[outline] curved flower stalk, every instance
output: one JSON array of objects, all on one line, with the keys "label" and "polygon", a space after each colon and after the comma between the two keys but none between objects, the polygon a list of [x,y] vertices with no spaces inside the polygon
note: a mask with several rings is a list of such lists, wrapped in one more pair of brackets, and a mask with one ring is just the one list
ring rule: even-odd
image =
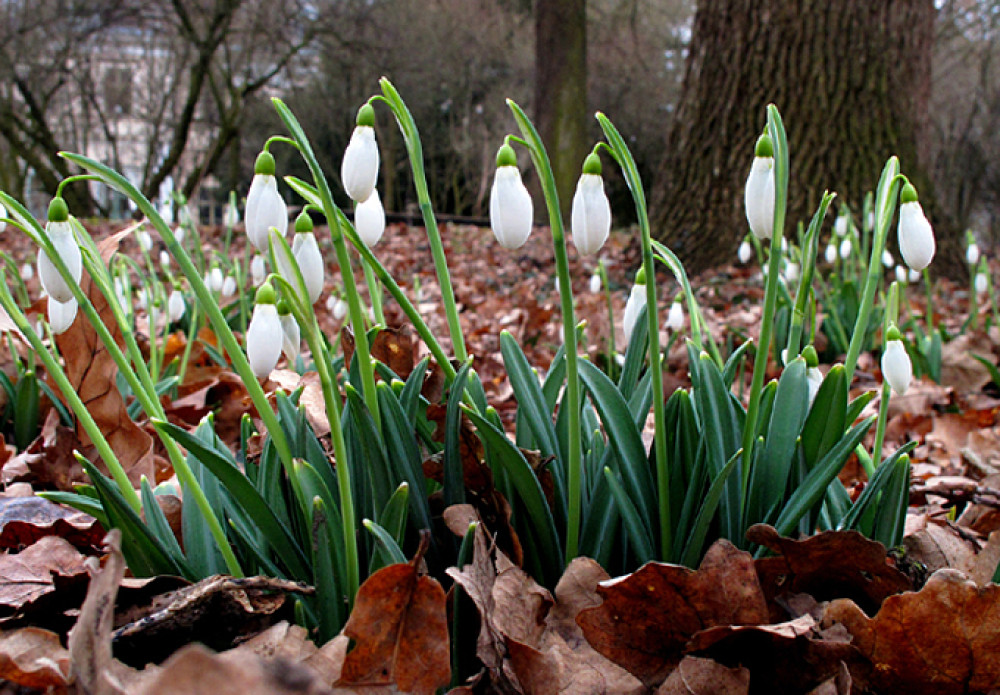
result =
[{"label": "curved flower stalk", "polygon": [[610,203],[605,192],[600,159],[596,152],[592,152],[585,159],[582,173],[579,179],[572,203],[571,216],[572,241],[582,255],[590,255],[598,252],[609,236],[611,224],[611,214]]},{"label": "curved flower stalk", "polygon": [[[48,213],[48,222],[45,229],[45,233],[51,242],[53,252],[59,255],[75,283],[79,284],[82,274],[82,258],[79,246],[70,223],[68,209],[64,200],[57,195],[50,203]],[[58,302],[65,303],[74,297],[68,282],[62,276],[44,247],[38,251],[38,271],[40,283],[47,294]]]},{"label": "curved flower stalk", "polygon": [[506,142],[498,151],[496,158],[497,167],[490,195],[490,221],[493,232],[500,245],[509,250],[520,248],[527,240],[532,230],[533,222],[533,204],[529,193],[522,180],[513,148]]},{"label": "curved flower stalk", "polygon": [[375,121],[374,108],[367,102],[360,108],[356,118],[356,125],[342,161],[341,176],[344,187],[351,199],[358,203],[366,202],[375,189],[379,167],[379,151],[376,142],[374,129]]},{"label": "curved flower stalk", "polygon": [[247,197],[246,208],[246,233],[251,242],[258,251],[266,251],[268,247],[268,233],[271,228],[275,228],[283,236],[287,233],[288,219],[287,206],[277,189],[277,181],[275,175],[275,162],[273,156],[266,149],[258,155],[255,163],[254,174]]}]

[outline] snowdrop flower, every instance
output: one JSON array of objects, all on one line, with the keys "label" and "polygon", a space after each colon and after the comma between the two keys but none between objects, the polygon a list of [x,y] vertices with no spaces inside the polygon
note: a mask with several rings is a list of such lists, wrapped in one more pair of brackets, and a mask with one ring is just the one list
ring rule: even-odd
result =
[{"label": "snowdrop flower", "polygon": [[885,268],[891,268],[895,265],[894,259],[891,253],[885,248],[882,255],[882,263]]},{"label": "snowdrop flower", "polygon": [[755,157],[745,187],[745,205],[747,219],[752,233],[759,239],[769,239],[773,236],[775,194],[773,147],[769,136],[765,133],[758,138],[755,149]]},{"label": "snowdrop flower", "polygon": [[145,230],[140,228],[135,233],[136,240],[142,250],[148,253],[152,248],[153,242],[149,233]]},{"label": "snowdrop flower", "polygon": [[746,264],[753,258],[753,249],[751,245],[748,241],[744,240],[740,245],[738,249],[738,259],[741,264]]},{"label": "snowdrop flower", "polygon": [[868,225],[868,230],[874,230],[875,226],[876,218],[874,211],[869,211],[867,219]]},{"label": "snowdrop flower", "polygon": [[265,151],[258,155],[254,169],[255,173],[247,196],[246,211],[246,233],[251,242],[262,253],[268,249],[270,228],[274,226],[283,237],[287,233],[288,219],[287,207],[277,188],[277,180],[275,176],[275,163],[272,155]]},{"label": "snowdrop flower", "polygon": [[379,167],[379,151],[376,143],[374,130],[375,120],[373,107],[366,103],[360,108],[356,120],[356,125],[342,161],[341,176],[344,187],[351,199],[359,203],[367,200],[375,188]]},{"label": "snowdrop flower", "polygon": [[226,228],[234,228],[238,223],[240,218],[239,215],[239,211],[237,206],[234,202],[230,202],[226,206],[223,216],[223,223]]},{"label": "snowdrop flower", "polygon": [[901,265],[897,265],[895,268],[895,274],[896,280],[902,284],[906,284],[908,281],[908,276],[907,269]]},{"label": "snowdrop flower", "polygon": [[78,304],[76,299],[72,297],[66,302],[59,302],[50,297],[47,303],[47,314],[50,327],[53,333],[58,335],[64,333],[73,323],[76,317],[78,309]]},{"label": "snowdrop flower", "polygon": [[824,254],[827,263],[832,264],[835,262],[838,256],[838,251],[836,246],[832,242],[826,246]]},{"label": "snowdrop flower", "polygon": [[601,291],[602,283],[600,274],[598,272],[594,272],[591,276],[589,283],[589,289],[591,293],[597,293]]},{"label": "snowdrop flower", "polygon": [[814,346],[810,344],[803,348],[801,355],[805,361],[807,368],[806,375],[808,390],[808,401],[811,408],[819,389],[822,384],[824,377],[818,366],[819,362],[818,355]]},{"label": "snowdrop flower", "polygon": [[145,310],[149,307],[150,301],[149,291],[146,287],[138,293],[136,301],[140,309]]},{"label": "snowdrop flower", "polygon": [[970,242],[967,248],[966,258],[969,265],[975,265],[978,263],[980,256],[980,251],[978,245],[974,242]]},{"label": "snowdrop flower", "polygon": [[912,269],[908,269],[908,278],[911,283],[916,283],[921,279],[921,275],[920,271]]},{"label": "snowdrop flower", "polygon": [[217,265],[211,268],[208,274],[208,285],[213,292],[221,292],[224,281],[224,275],[222,271]]},{"label": "snowdrop flower", "polygon": [[264,281],[266,274],[266,268],[264,255],[259,254],[255,254],[250,265],[252,283],[256,286],[261,285]]},{"label": "snowdrop flower", "polygon": [[313,223],[308,213],[304,211],[297,217],[295,226],[296,232],[291,249],[304,280],[310,304],[316,303],[323,289],[325,269],[322,256],[313,232]]},{"label": "snowdrop flower", "polygon": [[[82,273],[82,257],[69,218],[68,209],[64,200],[60,197],[55,197],[50,204],[48,211],[48,222],[46,226],[46,234],[75,282],[79,283]],[[66,303],[74,296],[71,289],[47,254],[44,248],[40,248],[37,257],[39,279],[43,289],[57,302]]]},{"label": "snowdrop flower", "polygon": [[6,228],[7,225],[6,220],[8,217],[8,212],[6,208],[0,203],[0,232],[3,232]]},{"label": "snowdrop flower", "polygon": [[557,275],[554,279],[554,289],[557,294],[561,294],[561,289],[559,277]]},{"label": "snowdrop flower", "polygon": [[609,235],[611,223],[611,215],[610,204],[604,189],[600,157],[594,151],[586,157],[572,202],[571,217],[572,241],[582,255],[589,255],[595,253],[603,246]]},{"label": "snowdrop flower", "polygon": [[125,286],[120,277],[116,276],[114,279],[114,292],[118,303],[123,312],[126,312],[128,307],[127,296],[125,289]]},{"label": "snowdrop flower", "polygon": [[850,237],[845,237],[841,243],[839,249],[839,253],[842,259],[846,260],[850,258],[852,250],[852,243]]},{"label": "snowdrop flower", "polygon": [[645,274],[641,268],[636,277],[635,283],[632,287],[624,310],[623,321],[623,328],[626,342],[630,340],[635,325],[641,311],[646,305],[647,299],[646,295]]},{"label": "snowdrop flower", "polygon": [[20,269],[20,276],[22,281],[27,282],[33,278],[34,274],[34,270],[33,266],[29,263],[24,263]]},{"label": "snowdrop flower", "polygon": [[976,293],[980,295],[986,294],[989,284],[987,275],[983,272],[978,272],[975,276],[974,284]]},{"label": "snowdrop flower", "polygon": [[886,334],[886,344],[881,360],[881,367],[884,379],[898,395],[904,395],[913,378],[912,364],[901,340],[901,334],[895,326],[891,326]]},{"label": "snowdrop flower", "polygon": [[247,357],[253,372],[258,379],[266,379],[274,369],[281,354],[284,340],[284,333],[275,303],[275,291],[269,283],[265,283],[257,290],[254,311],[246,335]]},{"label": "snowdrop flower", "polygon": [[186,232],[185,227],[179,224],[174,230],[174,235],[178,244],[182,245]]},{"label": "snowdrop flower", "polygon": [[918,199],[917,192],[912,184],[906,182],[900,194],[901,203],[899,213],[898,236],[899,248],[904,260],[911,269],[921,271],[928,266],[933,258],[936,248],[933,230],[923,211]]},{"label": "snowdrop flower", "polygon": [[342,298],[338,298],[335,303],[332,310],[333,317],[337,320],[342,320],[346,315],[348,307],[346,302]]},{"label": "snowdrop flower", "polygon": [[787,283],[792,283],[798,280],[800,272],[799,264],[794,262],[787,262],[784,275]]},{"label": "snowdrop flower", "polygon": [[666,321],[666,328],[675,332],[682,330],[684,327],[685,320],[684,313],[681,302],[679,300],[675,300],[669,309]]},{"label": "snowdrop flower", "polygon": [[285,355],[289,363],[294,363],[300,351],[301,337],[299,325],[291,314],[286,302],[283,300],[277,304],[277,309],[282,330],[282,351]]},{"label": "snowdrop flower", "polygon": [[380,240],[385,230],[386,224],[385,212],[377,189],[373,189],[371,193],[365,201],[356,204],[354,221],[356,230],[364,243],[370,248],[374,247]]},{"label": "snowdrop flower", "polygon": [[171,323],[180,320],[184,315],[186,307],[184,297],[178,289],[173,289],[169,296],[167,308],[168,310],[168,318]]},{"label": "snowdrop flower", "polygon": [[490,198],[490,216],[492,229],[499,243],[506,249],[517,249],[525,243],[532,230],[533,208],[531,197],[522,181],[513,148],[506,143],[500,147],[496,159],[497,167]]},{"label": "snowdrop flower", "polygon": [[231,297],[236,293],[237,285],[235,277],[231,275],[227,275],[224,279],[222,286],[221,292],[224,297]]},{"label": "snowdrop flower", "polygon": [[837,237],[843,237],[849,232],[849,216],[845,213],[843,213],[836,218],[834,225],[834,231]]},{"label": "snowdrop flower", "polygon": [[171,262],[171,258],[166,250],[161,250],[159,254],[159,261],[161,268],[165,271],[169,270]]}]

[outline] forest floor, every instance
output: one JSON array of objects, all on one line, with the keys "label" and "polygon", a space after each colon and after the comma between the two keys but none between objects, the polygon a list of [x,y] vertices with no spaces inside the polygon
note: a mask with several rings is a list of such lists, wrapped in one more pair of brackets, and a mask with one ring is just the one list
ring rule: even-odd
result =
[{"label": "forest floor", "polygon": [[[757,541],[775,553],[758,560],[722,541],[712,547],[698,570],[652,564],[612,583],[594,561],[577,559],[552,591],[538,585],[479,533],[473,563],[449,573],[472,598],[482,625],[477,645],[467,644],[483,665],[477,678],[452,692],[559,693],[987,693],[1000,688],[1000,587],[990,583],[1000,556],[1000,392],[973,353],[998,363],[998,331],[963,329],[969,312],[967,288],[939,281],[934,311],[953,339],[944,344],[940,384],[923,378],[891,403],[884,451],[916,439],[904,548],[892,552],[855,534],[830,532],[801,540],[781,539],[770,527],[757,528]],[[194,585],[174,577],[131,578],[114,539],[91,517],[34,496],[39,490],[68,489],[85,479],[71,452],[83,448],[75,433],[44,414],[41,434],[23,453],[0,439],[0,693],[52,692],[200,694],[434,692],[448,684],[449,643],[432,624],[444,607],[444,592],[422,573],[419,555],[390,577],[377,572],[361,589],[344,635],[318,646],[291,619],[289,596],[302,588],[275,580],[214,577]],[[513,252],[499,248],[488,229],[456,225],[442,229],[467,347],[491,403],[511,430],[516,406],[499,348],[500,330],[511,332],[540,373],[547,369],[561,342],[559,298],[555,287],[550,238],[539,228],[525,246]],[[605,365],[609,334],[621,352],[625,345],[620,321],[638,258],[626,234],[614,234],[600,254],[609,274],[614,326],[609,323],[607,296],[588,287],[597,261],[570,254],[578,321],[586,321],[586,353]],[[764,291],[759,267],[724,264],[692,280],[712,335],[728,347],[757,333]],[[219,436],[233,445],[249,403],[241,380],[195,347],[190,375],[167,410],[173,421],[192,426],[214,409]],[[422,229],[392,224],[375,251],[442,340],[448,334],[429,248]],[[268,388],[306,386],[303,400],[315,426],[325,417],[315,381],[279,365]],[[690,385],[683,339],[672,341],[667,361],[664,392]],[[400,330],[409,368],[426,350],[413,339],[401,310],[386,303],[387,324]],[[882,381],[876,353],[860,358],[851,394],[878,389]],[[854,497],[864,488],[865,475],[853,456],[839,477]],[[8,229],[4,248],[18,261],[34,261],[33,252]],[[326,335],[336,336],[341,324],[321,299],[316,308]],[[665,274],[658,278],[663,315],[677,287]],[[159,455],[148,474],[160,481],[171,476]],[[168,338],[167,356],[181,353],[185,338],[179,333]],[[923,294],[911,289],[911,311],[923,313]],[[469,510],[456,510],[448,526],[462,528]],[[220,230],[204,230],[203,242],[215,244]],[[337,293],[340,279],[332,272],[326,290]],[[84,349],[65,360],[93,360]],[[12,367],[5,344],[0,369]],[[135,252],[135,240],[126,240],[121,250]],[[166,514],[176,521],[180,500]],[[27,284],[37,297],[37,277]]]}]

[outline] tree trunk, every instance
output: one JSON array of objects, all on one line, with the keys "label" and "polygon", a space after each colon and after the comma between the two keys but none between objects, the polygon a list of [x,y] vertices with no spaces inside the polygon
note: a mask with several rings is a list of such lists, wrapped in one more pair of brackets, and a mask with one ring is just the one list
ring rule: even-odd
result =
[{"label": "tree trunk", "polygon": [[577,179],[587,152],[587,128],[589,115],[587,110],[586,27],[586,0],[535,0],[536,45],[535,56],[536,69],[535,88],[535,123],[549,154],[562,210],[565,215],[569,210]]},{"label": "tree trunk", "polygon": [[754,142],[765,124],[765,105],[775,103],[781,112],[789,138],[790,180],[787,236],[799,220],[808,222],[825,188],[833,191],[859,215],[865,192],[874,189],[885,160],[895,153],[900,159],[902,172],[914,183],[938,236],[939,251],[933,267],[938,272],[966,275],[959,235],[937,205],[923,166],[922,145],[927,117],[935,10],[933,0],[843,0],[833,3],[810,0],[700,0],[696,14],[682,95],[654,199],[655,234],[674,249],[693,273],[730,260],[748,228],[743,209],[743,188],[752,161]]}]

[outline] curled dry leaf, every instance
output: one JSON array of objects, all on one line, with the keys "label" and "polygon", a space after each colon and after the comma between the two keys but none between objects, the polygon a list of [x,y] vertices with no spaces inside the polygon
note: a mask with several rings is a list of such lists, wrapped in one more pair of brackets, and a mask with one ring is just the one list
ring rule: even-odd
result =
[{"label": "curled dry leaf", "polygon": [[77,548],[86,548],[98,546],[106,533],[94,518],[86,514],[35,496],[25,497],[0,497],[0,549],[17,549],[29,546],[46,536],[59,536]]},{"label": "curled dry leaf", "polygon": [[729,668],[710,659],[688,656],[683,658],[679,665],[656,691],[656,695],[745,695],[749,692],[750,672],[742,667]]},{"label": "curled dry leaf", "polygon": [[74,450],[81,447],[80,440],[72,429],[61,425],[57,411],[51,408],[45,419],[38,437],[24,450],[10,459],[5,465],[3,471],[3,482],[30,481],[36,488],[47,488],[71,492],[76,484],[87,480],[82,467],[73,455]]},{"label": "curled dry leaf", "polygon": [[56,536],[47,536],[19,553],[6,553],[0,556],[0,615],[6,617],[17,611],[25,611],[29,605],[46,597],[50,598],[56,590],[55,578],[86,582],[87,572],[84,562],[86,558],[66,540]]},{"label": "curled dry leaf", "polygon": [[806,593],[821,601],[847,597],[853,600],[867,610],[874,612],[886,597],[911,589],[912,585],[908,577],[890,564],[885,547],[855,531],[828,531],[800,540],[781,537],[774,528],[763,524],[756,524],[747,531],[747,539],[775,551],[776,556],[756,559],[755,565],[762,589],[769,605],[773,623],[787,619],[787,613],[775,604],[775,598],[787,594]]},{"label": "curled dry leaf", "polygon": [[357,686],[387,686],[393,684],[404,692],[431,694],[449,682],[451,673],[445,592],[436,580],[418,573],[425,547],[422,542],[421,548],[410,563],[392,565],[380,570],[367,579],[359,589],[353,610],[344,629],[344,634],[358,644],[346,656],[338,685],[346,687]]},{"label": "curled dry leaf", "polygon": [[649,563],[630,575],[600,584],[596,590],[605,601],[600,606],[581,612],[577,619],[586,638],[597,651],[634,674],[648,686],[658,686],[680,662],[690,639],[697,632],[716,625],[754,625],[768,622],[768,610],[750,554],[740,550],[727,541],[719,539],[709,550],[697,571],[677,565]]},{"label": "curled dry leaf", "polygon": [[827,609],[824,622],[840,622],[853,635],[853,643],[865,658],[865,662],[852,670],[853,677],[864,686],[879,692],[905,692],[909,695],[947,695],[994,691],[1000,683],[1000,586],[993,584],[981,589],[956,570],[946,569],[937,571],[919,592],[910,592],[887,598],[875,618],[870,618],[852,601],[845,599],[832,602]]},{"label": "curled dry leaf", "polygon": [[58,635],[52,632],[32,627],[7,632],[0,632],[0,679],[23,687],[44,691],[59,692],[70,683],[70,660],[68,651],[62,646]]}]

